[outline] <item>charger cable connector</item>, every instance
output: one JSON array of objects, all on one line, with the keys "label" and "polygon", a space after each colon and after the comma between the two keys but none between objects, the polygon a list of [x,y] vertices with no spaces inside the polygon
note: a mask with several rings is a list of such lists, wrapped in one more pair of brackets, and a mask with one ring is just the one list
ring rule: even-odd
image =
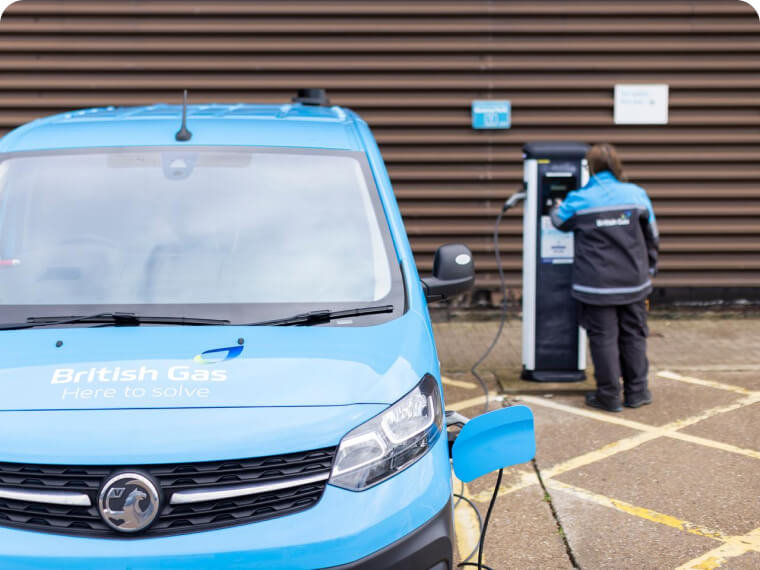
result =
[{"label": "charger cable connector", "polygon": [[514,194],[507,199],[503,205],[502,212],[505,212],[513,207],[518,203],[522,201],[526,198],[527,194],[525,191],[521,191]]}]

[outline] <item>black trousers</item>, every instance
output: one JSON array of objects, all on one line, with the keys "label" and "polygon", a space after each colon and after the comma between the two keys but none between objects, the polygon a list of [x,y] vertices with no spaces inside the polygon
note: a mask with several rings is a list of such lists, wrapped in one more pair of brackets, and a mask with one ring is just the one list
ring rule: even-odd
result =
[{"label": "black trousers", "polygon": [[647,383],[648,363],[646,352],[646,339],[648,335],[646,306],[643,300],[632,304],[606,306],[592,305],[579,302],[579,322],[587,331],[597,386],[597,397],[605,404],[615,406],[620,404],[620,379],[622,375],[624,397],[626,402],[635,402],[650,396]]}]

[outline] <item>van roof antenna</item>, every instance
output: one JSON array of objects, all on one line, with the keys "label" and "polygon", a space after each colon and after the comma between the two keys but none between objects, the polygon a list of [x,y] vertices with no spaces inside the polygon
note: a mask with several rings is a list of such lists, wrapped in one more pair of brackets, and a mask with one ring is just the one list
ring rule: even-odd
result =
[{"label": "van roof antenna", "polygon": [[187,97],[188,91],[185,89],[183,93],[182,118],[180,131],[179,129],[175,135],[175,139],[178,141],[183,142],[190,140],[192,138],[192,134],[187,128]]}]

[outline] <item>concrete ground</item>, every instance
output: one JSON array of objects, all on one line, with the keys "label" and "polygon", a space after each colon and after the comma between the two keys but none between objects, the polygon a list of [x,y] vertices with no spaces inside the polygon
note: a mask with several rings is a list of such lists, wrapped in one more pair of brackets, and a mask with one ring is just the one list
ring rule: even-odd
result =
[{"label": "concrete ground", "polygon": [[[760,318],[674,320],[651,318],[649,346],[652,405],[611,414],[585,407],[582,394],[593,387],[593,381],[571,384],[528,383],[520,380],[520,321],[508,321],[501,341],[479,369],[492,394],[491,408],[519,401],[534,410],[538,452],[535,462],[506,469],[486,539],[484,562],[494,569],[547,568],[662,569],[760,568]],[[443,371],[446,406],[471,416],[484,412],[484,395],[468,370],[493,338],[498,322],[438,322],[434,327]],[[471,508],[462,501],[455,509],[458,548],[461,560],[477,543],[477,521]],[[465,496],[475,501],[484,516],[496,477],[490,475],[463,486]]]}]

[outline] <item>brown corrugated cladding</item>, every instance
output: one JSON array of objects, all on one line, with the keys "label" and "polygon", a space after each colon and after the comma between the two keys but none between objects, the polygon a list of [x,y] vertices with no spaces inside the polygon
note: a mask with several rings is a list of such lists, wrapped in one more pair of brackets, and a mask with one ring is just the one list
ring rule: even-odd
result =
[{"label": "brown corrugated cladding", "polygon": [[[632,180],[646,187],[653,199],[662,232],[660,287],[707,286],[712,287],[760,286],[760,21],[750,6],[737,0],[707,1],[630,0],[562,1],[231,1],[23,0],[9,7],[0,24],[0,133],[36,117],[75,108],[177,101],[180,89],[190,88],[192,102],[286,102],[299,86],[326,86],[333,102],[353,108],[369,121],[385,156],[421,272],[429,271],[436,246],[452,240],[465,242],[475,251],[479,288],[496,289],[497,281],[490,234],[502,200],[520,187],[522,143],[534,140],[609,141],[619,146]],[[615,126],[612,119],[613,85],[638,82],[670,84],[670,123],[666,126]],[[513,101],[513,129],[478,133],[470,128],[470,101],[489,98]],[[503,223],[501,244],[509,287],[520,287],[521,217],[511,212]]]}]

